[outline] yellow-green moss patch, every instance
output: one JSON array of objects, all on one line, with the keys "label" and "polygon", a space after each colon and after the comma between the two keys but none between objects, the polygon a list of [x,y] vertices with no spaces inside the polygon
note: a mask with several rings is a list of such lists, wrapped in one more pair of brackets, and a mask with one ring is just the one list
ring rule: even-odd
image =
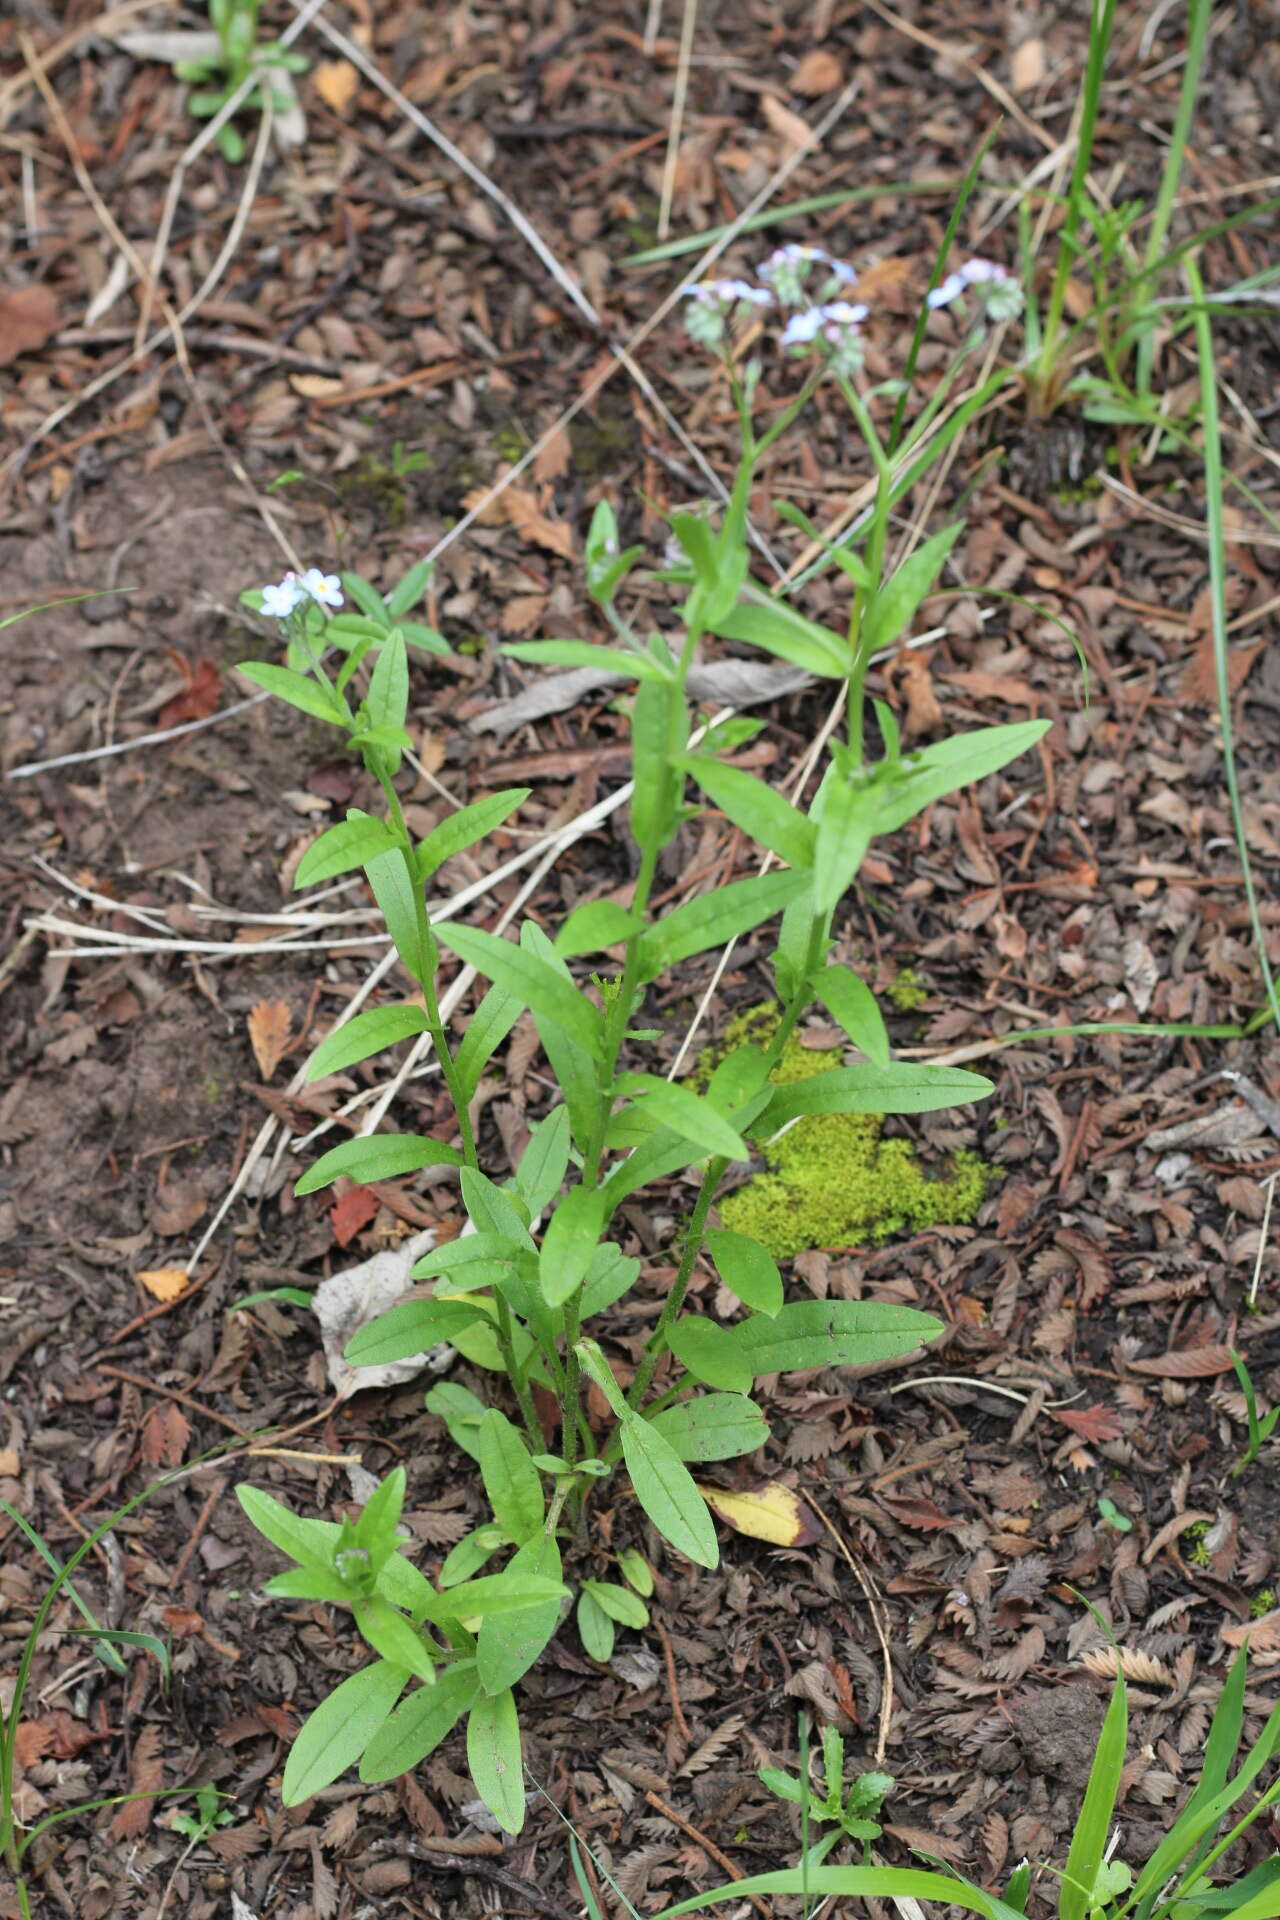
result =
[{"label": "yellow-green moss patch", "polygon": [[[972,1153],[956,1153],[949,1179],[929,1179],[906,1139],[881,1139],[882,1115],[817,1115],[802,1117],[765,1150],[770,1171],[757,1175],[718,1203],[725,1227],[751,1235],[777,1259],[810,1249],[882,1242],[896,1234],[936,1225],[971,1223],[985,1196],[990,1178],[987,1166]],[[780,1015],[772,1002],[739,1016],[730,1024],[720,1045],[702,1053],[694,1078],[704,1082],[717,1060],[735,1047],[749,1043],[767,1047]],[[792,1034],[772,1078],[785,1084],[841,1066],[844,1049],[814,1050]]]}]

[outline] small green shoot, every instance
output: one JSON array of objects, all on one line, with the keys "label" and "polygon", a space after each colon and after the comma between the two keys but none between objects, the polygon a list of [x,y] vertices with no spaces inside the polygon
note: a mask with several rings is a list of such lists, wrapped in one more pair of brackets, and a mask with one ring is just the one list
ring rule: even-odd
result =
[{"label": "small green shoot", "polygon": [[1248,1440],[1245,1450],[1232,1469],[1232,1477],[1239,1478],[1258,1458],[1262,1448],[1271,1437],[1280,1422],[1280,1405],[1273,1407],[1265,1416],[1259,1416],[1255,1388],[1243,1356],[1233,1349],[1231,1353],[1232,1364],[1244,1397],[1248,1432]]}]

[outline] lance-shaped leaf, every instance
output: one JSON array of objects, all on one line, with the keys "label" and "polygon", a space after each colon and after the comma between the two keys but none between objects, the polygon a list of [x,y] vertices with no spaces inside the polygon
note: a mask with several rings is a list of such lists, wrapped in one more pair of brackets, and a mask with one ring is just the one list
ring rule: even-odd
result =
[{"label": "lance-shaped leaf", "polygon": [[457,1662],[438,1675],[433,1685],[420,1687],[399,1704],[369,1740],[360,1763],[360,1779],[370,1785],[394,1779],[413,1770],[438,1747],[479,1695],[480,1684],[474,1661],[466,1660]]},{"label": "lance-shaped leaf", "polygon": [[428,1352],[433,1347],[449,1341],[465,1327],[485,1317],[482,1308],[466,1299],[429,1299],[410,1301],[393,1308],[356,1332],[346,1346],[343,1356],[351,1366],[382,1366]]},{"label": "lance-shaped leaf", "polygon": [[668,1127],[708,1153],[734,1160],[750,1159],[750,1150],[741,1134],[708,1098],[695,1093],[687,1086],[650,1073],[624,1073],[615,1082],[615,1092],[642,1105],[646,1112],[654,1114],[658,1123]]},{"label": "lance-shaped leaf", "polygon": [[511,942],[482,930],[445,924],[440,930],[441,942],[527,1007],[568,1034],[593,1058],[600,1058],[603,1050],[603,1025],[599,1011],[577,988],[543,960]]},{"label": "lance-shaped leaf", "polygon": [[727,942],[751,930],[782,911],[787,904],[808,889],[808,876],[801,872],[786,871],[734,882],[707,895],[700,896],[648,928],[636,945],[637,980],[646,984],[680,961]]},{"label": "lance-shaped leaf", "polygon": [[321,1156],[296,1182],[295,1191],[299,1196],[319,1190],[343,1175],[362,1184],[374,1183],[437,1166],[461,1166],[463,1157],[457,1149],[430,1136],[377,1134],[345,1142]]},{"label": "lance-shaped leaf", "polygon": [[335,1781],[358,1761],[374,1734],[383,1726],[410,1676],[407,1669],[381,1659],[347,1678],[308,1717],[294,1740],[285,1768],[281,1794],[285,1806],[296,1806]]},{"label": "lance-shaped leaf", "polygon": [[814,865],[815,830],[809,819],[795,808],[784,796],[742,768],[699,755],[687,756],[684,763],[698,784],[720,810],[757,844],[764,846],[793,868],[807,870]]},{"label": "lance-shaped leaf", "polygon": [[352,810],[346,819],[331,827],[306,849],[294,875],[294,888],[298,889],[362,867],[376,856],[393,850],[399,844],[392,828],[381,818]]},{"label": "lance-shaped leaf", "polygon": [[528,798],[531,788],[520,787],[496,793],[462,808],[447,817],[429,833],[418,849],[416,860],[419,879],[423,881],[431,877],[444,862],[458,852],[483,839],[505,821]]},{"label": "lance-shaped leaf", "polygon": [[358,1014],[326,1036],[308,1059],[305,1076],[307,1080],[314,1080],[342,1070],[406,1038],[415,1036],[427,1030],[428,1024],[424,1010],[409,1003],[377,1008]]},{"label": "lance-shaped leaf", "polygon": [[991,1081],[962,1069],[893,1062],[885,1068],[866,1062],[847,1067],[835,1068],[777,1088],[754,1130],[766,1137],[800,1115],[834,1113],[915,1113],[935,1111],[985,1098],[994,1091]]}]

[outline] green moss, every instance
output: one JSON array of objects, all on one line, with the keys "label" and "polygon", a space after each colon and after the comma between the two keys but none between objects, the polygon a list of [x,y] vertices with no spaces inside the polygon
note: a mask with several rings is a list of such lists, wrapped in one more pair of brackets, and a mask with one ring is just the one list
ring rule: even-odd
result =
[{"label": "green moss", "polygon": [[929,998],[929,991],[913,966],[901,970],[886,989],[887,998],[900,1013],[908,1013],[917,1010]]},{"label": "green moss", "polygon": [[[904,1231],[919,1231],[938,1223],[970,1223],[985,1197],[990,1177],[987,1167],[972,1153],[956,1154],[950,1179],[929,1179],[907,1140],[881,1138],[882,1115],[815,1115],[801,1118],[766,1149],[769,1169],[724,1198],[719,1209],[725,1227],[751,1235],[777,1259],[810,1249],[877,1243]],[[767,1045],[777,1025],[780,1010],[772,1002],[735,1018],[718,1047],[704,1051],[695,1070],[694,1085],[705,1083],[718,1059],[742,1044]],[[844,1049],[807,1049],[794,1034],[788,1041],[772,1079],[784,1085],[841,1066]]]},{"label": "green moss", "polygon": [[1250,1615],[1254,1618],[1260,1618],[1272,1610],[1277,1605],[1275,1591],[1270,1588],[1265,1588],[1258,1591],[1253,1597],[1250,1603]]},{"label": "green moss", "polygon": [[1186,1558],[1192,1566],[1203,1569],[1209,1566],[1211,1557],[1206,1537],[1212,1523],[1206,1520],[1196,1522],[1185,1529],[1182,1537],[1186,1547]]}]

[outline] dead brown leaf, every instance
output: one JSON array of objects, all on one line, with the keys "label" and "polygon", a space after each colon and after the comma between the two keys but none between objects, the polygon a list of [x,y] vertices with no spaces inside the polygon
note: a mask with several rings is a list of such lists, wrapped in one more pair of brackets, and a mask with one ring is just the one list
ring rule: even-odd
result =
[{"label": "dead brown leaf", "polygon": [[[140,1795],[154,1795],[159,1789],[163,1776],[160,1730],[153,1724],[145,1724],[134,1741],[130,1774],[130,1786],[133,1793]],[[109,1830],[113,1838],[119,1840],[140,1838],[150,1827],[155,1806],[153,1798],[139,1798],[128,1801],[119,1808],[111,1821]]]},{"label": "dead brown leaf", "polygon": [[804,119],[787,108],[769,93],[762,96],[762,108],[765,119],[771,131],[780,137],[786,146],[796,149],[804,148],[810,141],[810,128]]},{"label": "dead brown leaf", "polygon": [[1207,1344],[1198,1347],[1130,1361],[1129,1366],[1132,1371],[1164,1378],[1179,1379],[1198,1379],[1233,1371],[1232,1351],[1223,1345]]},{"label": "dead brown leaf", "polygon": [[1047,59],[1045,43],[1039,36],[1034,36],[1022,42],[1014,51],[1011,59],[1010,76],[1012,90],[1016,95],[1032,91],[1042,83],[1047,74]]},{"label": "dead brown leaf", "polygon": [[264,1081],[271,1081],[291,1037],[291,1019],[289,1005],[281,1000],[264,1000],[255,1004],[248,1015],[248,1030],[253,1053]]},{"label": "dead brown leaf", "polygon": [[815,97],[839,87],[843,83],[844,71],[840,61],[832,52],[824,48],[814,48],[800,60],[791,78],[791,87],[794,92],[807,97]]},{"label": "dead brown leaf", "polygon": [[154,1233],[163,1237],[172,1237],[186,1233],[202,1217],[208,1206],[207,1196],[195,1180],[170,1180],[159,1186],[150,1210],[150,1224]]},{"label": "dead brown leaf", "polygon": [[60,318],[57,300],[47,287],[37,284],[0,291],[0,366],[8,365],[23,353],[38,350],[58,328]]},{"label": "dead brown leaf", "polygon": [[[1202,633],[1180,683],[1180,695],[1183,702],[1189,704],[1216,705],[1218,694],[1217,668],[1213,632],[1207,629]],[[1233,696],[1243,686],[1256,660],[1266,647],[1265,642],[1227,649],[1227,676]]]}]

